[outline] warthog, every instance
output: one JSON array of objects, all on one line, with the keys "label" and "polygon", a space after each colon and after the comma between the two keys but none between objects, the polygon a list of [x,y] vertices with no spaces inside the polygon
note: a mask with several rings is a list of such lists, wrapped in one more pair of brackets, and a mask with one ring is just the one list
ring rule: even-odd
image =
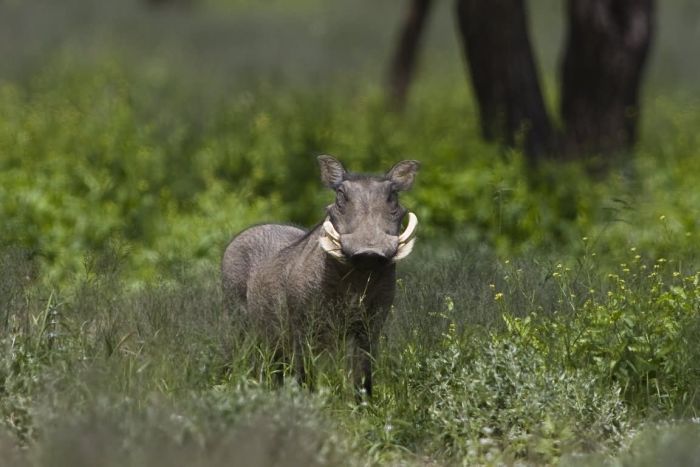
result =
[{"label": "warthog", "polygon": [[[372,362],[382,326],[394,299],[396,282],[395,263],[409,255],[415,242],[416,217],[399,204],[398,193],[410,189],[419,166],[417,161],[410,160],[397,163],[383,176],[360,175],[347,172],[339,161],[329,156],[318,156],[322,182],[336,193],[335,202],[327,207],[325,219],[309,231],[286,225],[266,224],[252,227],[237,235],[226,248],[222,263],[224,297],[230,305],[239,304],[247,321],[274,346],[278,363],[293,355],[293,368],[299,381],[306,382],[302,355],[311,334],[322,340],[324,328],[332,327],[352,344],[353,381],[358,394],[372,393]],[[402,221],[408,215],[406,229],[401,234]]]}]

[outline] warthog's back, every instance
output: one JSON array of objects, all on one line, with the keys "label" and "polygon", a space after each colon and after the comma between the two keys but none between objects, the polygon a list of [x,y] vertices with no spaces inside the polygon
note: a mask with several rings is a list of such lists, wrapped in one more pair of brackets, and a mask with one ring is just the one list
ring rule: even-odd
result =
[{"label": "warthog's back", "polygon": [[305,231],[294,226],[274,224],[264,224],[249,228],[238,235],[230,242],[225,251],[222,262],[223,288],[226,302],[229,307],[236,303],[241,304],[245,303],[249,278],[257,267],[266,260],[305,235]]}]

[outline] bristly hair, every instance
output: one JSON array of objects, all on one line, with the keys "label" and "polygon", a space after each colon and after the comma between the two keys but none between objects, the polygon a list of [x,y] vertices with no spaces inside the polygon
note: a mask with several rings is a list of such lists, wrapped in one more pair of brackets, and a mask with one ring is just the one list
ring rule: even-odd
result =
[{"label": "bristly hair", "polygon": [[385,181],[389,179],[384,175],[380,175],[360,173],[353,173],[347,172],[344,177],[344,180],[354,181],[363,180],[368,180]]}]

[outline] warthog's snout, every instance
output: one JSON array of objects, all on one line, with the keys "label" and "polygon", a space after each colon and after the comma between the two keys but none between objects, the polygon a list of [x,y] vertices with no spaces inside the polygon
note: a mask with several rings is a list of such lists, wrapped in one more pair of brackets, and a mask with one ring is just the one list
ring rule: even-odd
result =
[{"label": "warthog's snout", "polygon": [[408,223],[404,231],[399,236],[384,234],[368,234],[362,231],[354,233],[339,234],[329,217],[324,223],[319,242],[323,249],[331,256],[341,261],[349,260],[353,265],[363,269],[370,269],[403,259],[411,253],[415,240],[416,229],[418,222],[415,214],[408,212]]},{"label": "warthog's snout", "polygon": [[363,250],[348,256],[352,265],[360,269],[377,269],[390,263],[390,257],[379,251],[375,250]]},{"label": "warthog's snout", "polygon": [[354,232],[340,236],[341,240],[341,251],[345,258],[349,259],[352,265],[361,269],[368,269],[380,267],[388,264],[395,255],[398,248],[398,236],[390,235],[372,228],[361,228]]}]

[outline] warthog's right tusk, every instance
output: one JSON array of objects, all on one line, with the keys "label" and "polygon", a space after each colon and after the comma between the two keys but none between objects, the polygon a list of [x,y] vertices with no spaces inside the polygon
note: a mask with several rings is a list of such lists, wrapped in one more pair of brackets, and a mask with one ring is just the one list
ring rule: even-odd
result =
[{"label": "warthog's right tusk", "polygon": [[337,232],[329,218],[326,218],[326,219],[323,224],[323,227],[326,233],[335,241],[339,244],[340,242],[340,234]]},{"label": "warthog's right tusk", "polygon": [[327,253],[337,259],[344,259],[344,254],[342,253],[342,249],[340,241],[340,235],[338,234],[329,218],[327,218],[323,224],[323,230],[322,234],[319,238],[319,243],[322,249]]},{"label": "warthog's right tusk", "polygon": [[332,239],[324,235],[319,238],[319,243],[321,247],[325,252],[334,257],[338,259],[345,258],[342,252],[341,247],[337,245]]}]

